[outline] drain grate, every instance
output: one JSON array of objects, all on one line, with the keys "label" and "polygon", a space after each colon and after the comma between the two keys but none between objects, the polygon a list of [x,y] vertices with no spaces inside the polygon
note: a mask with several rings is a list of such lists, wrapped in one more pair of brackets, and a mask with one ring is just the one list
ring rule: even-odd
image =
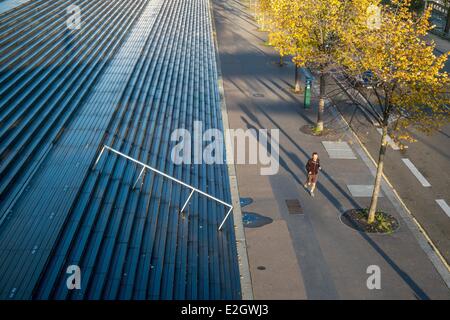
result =
[{"label": "drain grate", "polygon": [[289,200],[285,200],[288,210],[289,214],[303,214],[303,210],[300,204],[299,200],[295,199],[291,199]]}]

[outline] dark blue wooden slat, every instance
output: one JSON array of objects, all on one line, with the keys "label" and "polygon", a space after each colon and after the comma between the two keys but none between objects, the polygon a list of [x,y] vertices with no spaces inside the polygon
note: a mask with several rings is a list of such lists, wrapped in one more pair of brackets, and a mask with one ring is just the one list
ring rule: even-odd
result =
[{"label": "dark blue wooden slat", "polygon": [[[67,188],[76,202],[67,204],[63,214],[56,215],[63,227],[56,241],[37,233],[29,238],[28,247],[37,240],[44,251],[53,248],[35,292],[37,298],[106,299],[123,298],[150,299],[184,299],[239,298],[239,278],[232,223],[230,219],[221,233],[216,230],[224,215],[225,207],[197,194],[193,196],[183,218],[178,212],[190,191],[162,177],[148,173],[140,190],[130,189],[138,171],[134,164],[107,153],[98,164],[97,170],[89,172],[77,181],[72,179]],[[164,3],[158,18],[159,24],[149,32],[148,42],[127,83],[123,83],[124,92],[106,101],[98,100],[99,113],[81,111],[59,139],[59,146],[66,146],[66,154],[58,146],[52,154],[54,161],[66,163],[58,169],[49,167],[45,158],[41,172],[47,172],[50,181],[64,174],[72,176],[87,170],[95,157],[95,151],[101,141],[226,201],[230,203],[229,184],[226,165],[174,165],[169,158],[174,143],[169,141],[171,132],[178,128],[188,128],[192,133],[194,120],[202,121],[204,130],[222,127],[208,5],[206,0],[185,1],[175,0]],[[78,263],[83,268],[84,290],[68,294],[65,284],[65,267],[70,263]],[[30,113],[24,118],[36,124],[43,119],[44,113],[36,113],[36,118]],[[23,217],[18,215],[13,224],[16,229],[23,226]],[[70,110],[59,109],[62,116],[71,121]],[[38,90],[26,98],[40,99]],[[112,68],[117,72],[123,69],[124,64]],[[88,153],[83,151],[87,140],[90,148]],[[110,121],[103,121],[105,114],[110,114]],[[17,135],[16,139],[25,141],[25,136]],[[34,259],[44,259],[44,252]],[[114,108],[108,109],[107,104],[115,104]],[[32,33],[22,39],[32,39]],[[108,134],[103,138],[102,131],[107,130]],[[14,229],[6,228],[8,234]],[[110,85],[115,85],[112,76]],[[46,113],[53,117],[57,113]],[[27,282],[33,283],[32,276]]]}]

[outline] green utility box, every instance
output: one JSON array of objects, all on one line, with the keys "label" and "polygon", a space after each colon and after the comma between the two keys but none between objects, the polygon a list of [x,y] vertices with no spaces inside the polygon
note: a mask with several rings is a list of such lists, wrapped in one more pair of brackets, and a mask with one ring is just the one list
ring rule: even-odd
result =
[{"label": "green utility box", "polygon": [[314,78],[312,74],[309,69],[305,68],[301,68],[300,71],[302,81],[305,83],[304,98],[304,107],[305,109],[309,109],[311,104],[311,88]]},{"label": "green utility box", "polygon": [[305,84],[304,97],[304,107],[305,109],[309,109],[310,108],[311,98],[311,81],[309,80],[307,80]]}]

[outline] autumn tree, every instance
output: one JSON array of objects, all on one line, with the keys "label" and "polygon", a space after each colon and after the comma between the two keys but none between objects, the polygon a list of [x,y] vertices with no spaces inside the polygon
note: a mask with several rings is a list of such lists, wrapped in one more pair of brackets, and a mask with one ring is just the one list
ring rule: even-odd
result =
[{"label": "autumn tree", "polygon": [[289,49],[288,38],[285,36],[286,32],[284,23],[286,20],[286,16],[279,11],[282,9],[282,4],[290,2],[285,0],[258,0],[255,4],[256,20],[260,26],[260,30],[268,32],[268,45],[273,46],[278,53],[280,58],[279,63],[280,67],[284,65],[283,58],[289,54]]},{"label": "autumn tree", "polygon": [[290,9],[293,4],[293,0],[272,0],[270,3],[270,12],[272,17],[270,29],[268,36],[269,38],[269,44],[274,47],[279,54],[280,58],[280,66],[284,65],[283,64],[283,57],[287,56],[291,53],[292,43],[292,34]]},{"label": "autumn tree", "polygon": [[300,84],[298,71],[300,67],[308,67],[317,71],[319,75],[319,102],[315,132],[320,134],[323,130],[323,117],[325,102],[326,74],[334,68],[338,51],[341,33],[346,31],[346,25],[352,22],[352,15],[356,15],[354,3],[366,3],[367,0],[304,0],[300,1],[290,0],[259,0],[258,5],[261,16],[270,16],[270,24],[265,18],[263,22],[269,32],[269,43],[280,53],[280,65],[284,56],[290,55],[295,65],[295,91],[300,91]]},{"label": "autumn tree", "polygon": [[255,2],[255,7],[256,19],[259,24],[260,24],[261,28],[261,30],[266,30],[271,20],[272,14],[271,7],[272,9],[271,4],[273,0],[257,0],[257,2]]},{"label": "autumn tree", "polygon": [[354,17],[360,15],[361,8],[366,8],[369,0],[304,0],[300,1],[284,0],[272,0],[277,6],[272,3],[272,8],[279,8],[273,11],[275,21],[280,20],[279,26],[283,32],[277,30],[276,38],[282,38],[280,42],[289,46],[287,50],[292,57],[297,68],[305,66],[315,70],[319,75],[319,102],[315,132],[320,134],[323,130],[323,117],[325,102],[326,75],[336,67],[337,58],[341,53],[341,41],[343,34],[352,32]]},{"label": "autumn tree", "polygon": [[302,62],[295,58],[296,38],[299,38],[299,32],[303,31],[298,28],[297,20],[299,11],[298,2],[290,0],[272,0],[271,3],[270,9],[272,17],[272,27],[269,33],[269,42],[280,55],[280,64],[282,64],[283,57],[291,55],[293,58],[292,60],[295,66],[295,74],[294,91],[298,93],[301,89],[300,85],[299,68],[303,66]]},{"label": "autumn tree", "polygon": [[383,173],[384,159],[387,147],[387,140],[388,132],[396,140],[411,139],[408,129],[414,128],[429,133],[448,122],[450,117],[449,100],[447,93],[449,82],[448,75],[442,70],[448,55],[435,56],[434,51],[435,45],[426,41],[425,37],[431,28],[429,21],[430,9],[422,15],[417,14],[410,10],[411,0],[393,0],[389,5],[375,4],[378,10],[374,10],[373,6],[367,10],[368,14],[364,18],[355,22],[359,25],[355,32],[344,39],[345,45],[341,49],[345,54],[341,56],[340,63],[346,66],[347,70],[355,75],[370,71],[370,82],[377,100],[376,104],[366,106],[368,112],[378,124],[382,130],[382,134],[378,158],[377,169],[368,218],[369,224],[374,221]]}]

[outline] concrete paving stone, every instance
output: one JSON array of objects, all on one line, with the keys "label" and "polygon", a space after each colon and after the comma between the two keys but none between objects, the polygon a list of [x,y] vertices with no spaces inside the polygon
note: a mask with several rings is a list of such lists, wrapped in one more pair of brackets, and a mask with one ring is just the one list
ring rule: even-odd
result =
[{"label": "concrete paving stone", "polygon": [[357,158],[353,152],[353,151],[347,142],[342,142],[344,141],[339,142],[331,141],[322,141],[322,143],[328,154],[331,159],[357,159]]},{"label": "concrete paving stone", "polygon": [[[373,192],[373,185],[347,185],[347,187],[353,197],[371,197]],[[381,193],[380,191],[379,197],[383,197],[382,191]]]}]

